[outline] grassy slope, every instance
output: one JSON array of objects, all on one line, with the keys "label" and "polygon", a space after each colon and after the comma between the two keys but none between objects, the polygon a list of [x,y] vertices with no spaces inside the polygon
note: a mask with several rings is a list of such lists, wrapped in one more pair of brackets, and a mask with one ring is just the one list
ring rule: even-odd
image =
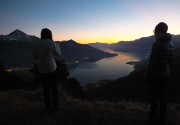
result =
[{"label": "grassy slope", "polygon": [[[8,90],[10,91],[0,92],[0,125],[143,125],[142,121],[148,114],[149,105],[141,103],[133,102],[122,101],[117,103],[112,103],[95,101],[93,102],[76,100],[66,96],[61,97],[60,102],[60,109],[56,112],[48,112],[43,109],[42,94],[41,90],[35,91],[36,92],[21,90]],[[174,104],[169,104],[168,113],[168,120],[173,122],[173,125],[180,125],[180,109],[178,108],[180,105]]]}]

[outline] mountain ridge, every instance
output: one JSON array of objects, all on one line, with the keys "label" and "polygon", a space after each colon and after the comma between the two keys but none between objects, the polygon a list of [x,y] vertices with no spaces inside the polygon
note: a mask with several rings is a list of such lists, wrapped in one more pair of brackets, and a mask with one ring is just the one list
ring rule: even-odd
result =
[{"label": "mountain ridge", "polygon": [[[155,42],[155,37],[153,36],[149,36],[147,37],[142,37],[138,39],[131,41],[120,41],[116,43],[110,44],[95,42],[97,43],[91,43],[87,45],[89,45],[96,48],[103,50],[104,49],[110,49],[115,51],[122,52],[135,53],[140,55],[145,56],[150,52],[151,48],[153,42]],[[180,47],[180,35],[173,35],[172,33],[172,41],[176,48]]]},{"label": "mountain ridge", "polygon": [[104,57],[108,57],[117,56],[117,54],[111,54],[95,48],[90,46],[86,44],[80,44],[71,39],[67,41],[65,41],[59,42],[60,47],[62,52],[62,57],[68,60],[72,60],[67,57],[69,57],[78,58],[79,60],[84,62],[85,61],[96,61]]},{"label": "mountain ridge", "polygon": [[[117,55],[107,53],[103,51],[102,52],[103,48],[108,48],[112,50],[120,52],[135,53],[140,55],[144,57],[149,53],[152,45],[155,39],[154,36],[144,37],[135,40],[131,42],[119,41],[118,43],[108,44],[103,43],[87,44],[81,44],[71,39],[66,41],[59,41],[60,46],[62,53],[62,57],[66,60],[78,60],[76,59],[83,61],[96,61],[105,57],[110,57],[115,56]],[[0,54],[2,62],[6,63],[12,61],[12,63],[17,61],[18,60],[13,60],[9,59],[14,57],[15,56],[19,57],[16,59],[20,59],[24,61],[22,62],[27,62],[23,59],[29,60],[29,64],[31,63],[30,58],[33,60],[32,52],[33,44],[39,40],[41,39],[37,37],[29,35],[17,29],[16,30],[7,35],[1,35],[0,38],[0,43],[1,45],[0,50],[1,54]],[[172,35],[172,40],[176,48],[180,47],[180,35]],[[18,64],[22,61],[21,61],[16,64]],[[23,55],[22,57],[19,55]],[[95,46],[98,45],[99,47]]]},{"label": "mountain ridge", "polygon": [[[1,63],[7,67],[11,67],[28,66],[32,65],[32,64],[37,61],[33,58],[32,52],[33,54],[33,47],[35,44],[37,42],[41,39],[39,38],[34,36],[28,35],[25,33],[19,30],[16,30],[11,33],[7,35],[1,35],[0,38],[0,57]],[[80,44],[75,41],[71,39],[71,40],[59,42],[57,41],[60,45],[61,50],[62,54],[62,58],[68,61],[79,61],[77,62],[96,61],[102,59],[102,58],[116,56],[116,54],[111,54],[97,49],[85,44]]]},{"label": "mountain ridge", "polygon": [[0,35],[0,41],[5,41],[9,42],[16,41],[24,41],[33,42],[38,40],[39,38],[35,36],[29,35],[28,35],[22,31],[18,29],[17,29],[12,32],[6,35]]}]

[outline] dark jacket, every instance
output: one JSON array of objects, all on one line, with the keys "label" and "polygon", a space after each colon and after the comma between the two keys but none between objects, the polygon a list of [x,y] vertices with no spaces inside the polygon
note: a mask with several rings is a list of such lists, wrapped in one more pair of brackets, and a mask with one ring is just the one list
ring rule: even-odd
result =
[{"label": "dark jacket", "polygon": [[168,33],[160,33],[156,38],[156,42],[153,43],[150,55],[149,62],[147,67],[145,76],[146,80],[149,80],[153,78],[153,76],[169,76],[171,71],[172,63],[172,59],[173,55],[174,47],[173,43],[171,42],[172,36]]}]

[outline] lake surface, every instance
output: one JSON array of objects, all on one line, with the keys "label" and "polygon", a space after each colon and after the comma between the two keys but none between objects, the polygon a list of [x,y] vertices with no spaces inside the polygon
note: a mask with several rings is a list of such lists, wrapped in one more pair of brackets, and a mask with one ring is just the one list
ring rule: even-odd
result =
[{"label": "lake surface", "polygon": [[70,77],[73,77],[77,79],[81,84],[82,85],[84,85],[89,82],[100,80],[113,80],[127,75],[134,70],[133,66],[128,64],[126,64],[126,62],[135,61],[139,61],[140,59],[141,58],[135,55],[135,54],[119,52],[115,52],[110,50],[105,50],[108,52],[113,53],[117,53],[118,55],[118,56],[107,58],[102,59],[96,62],[88,62],[77,65],[77,67],[72,69],[70,69]]}]

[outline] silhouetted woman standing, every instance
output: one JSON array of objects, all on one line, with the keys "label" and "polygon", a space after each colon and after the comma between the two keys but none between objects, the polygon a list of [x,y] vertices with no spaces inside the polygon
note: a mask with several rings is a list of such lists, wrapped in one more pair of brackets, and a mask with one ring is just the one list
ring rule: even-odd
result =
[{"label": "silhouetted woman standing", "polygon": [[[168,79],[169,75],[170,76],[172,64],[172,59],[173,55],[174,47],[173,43],[171,41],[172,37],[171,34],[167,33],[168,27],[166,23],[162,22],[160,22],[160,23],[156,25],[154,32],[155,38],[156,36],[156,41],[153,43],[151,51],[149,60],[149,64],[148,64],[145,76],[146,80],[151,86],[151,105],[149,115],[149,120],[148,118],[149,123],[153,124],[154,125],[156,124],[156,122],[162,123],[164,125],[166,124],[166,113],[167,105],[166,98],[165,93],[166,95],[166,90]],[[160,105],[158,104],[159,102],[160,104]]]},{"label": "silhouetted woman standing", "polygon": [[[53,110],[57,110],[58,108],[58,95],[57,82],[55,73],[57,66],[55,61],[55,57],[56,58],[60,57],[61,53],[60,50],[59,45],[54,42],[52,38],[52,33],[49,29],[45,28],[46,29],[42,29],[41,34],[41,39],[34,47],[33,55],[38,61],[38,69],[40,74],[40,78],[42,82],[43,86],[44,99],[45,103],[45,107],[49,110],[51,109],[51,101],[52,99],[53,108]],[[51,97],[52,95],[52,98]]]}]

